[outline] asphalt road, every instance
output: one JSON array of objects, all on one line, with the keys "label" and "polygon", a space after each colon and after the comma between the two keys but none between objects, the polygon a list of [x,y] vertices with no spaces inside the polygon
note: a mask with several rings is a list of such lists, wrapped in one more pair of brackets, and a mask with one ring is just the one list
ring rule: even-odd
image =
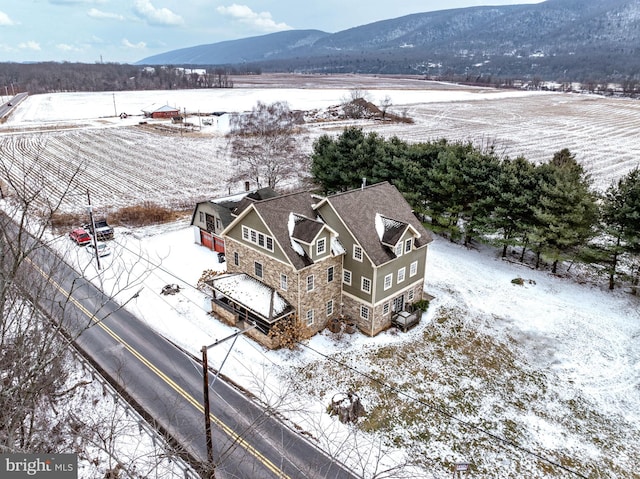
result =
[{"label": "asphalt road", "polygon": [[[203,390],[203,373],[201,363],[188,356],[105,295],[62,261],[49,248],[41,247],[27,259],[35,272],[32,277],[31,287],[41,287],[53,293],[38,296],[50,298],[39,303],[54,318],[62,318],[68,331],[81,331],[75,342],[103,371],[108,380],[122,388],[163,429],[169,433],[192,458],[204,462],[207,458],[204,425]],[[353,478],[357,477],[301,436],[284,425],[219,377],[209,391],[215,470],[217,479],[234,478],[258,479],[267,478]]]},{"label": "asphalt road", "polygon": [[4,118],[6,116],[22,101],[28,97],[28,93],[19,93],[13,97],[5,103],[0,105],[0,118]]}]

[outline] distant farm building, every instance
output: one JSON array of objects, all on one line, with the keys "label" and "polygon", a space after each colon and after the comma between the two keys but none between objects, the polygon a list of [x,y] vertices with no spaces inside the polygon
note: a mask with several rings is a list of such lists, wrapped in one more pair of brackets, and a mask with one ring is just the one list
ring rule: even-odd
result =
[{"label": "distant farm building", "polygon": [[180,116],[180,109],[166,105],[163,106],[158,108],[151,107],[147,109],[142,110],[146,118],[154,118],[152,119],[161,118],[168,118],[168,119]]}]

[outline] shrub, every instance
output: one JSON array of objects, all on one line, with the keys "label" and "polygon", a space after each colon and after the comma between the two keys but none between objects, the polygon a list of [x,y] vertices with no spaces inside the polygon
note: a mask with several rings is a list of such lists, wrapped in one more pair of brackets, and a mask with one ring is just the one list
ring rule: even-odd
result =
[{"label": "shrub", "polygon": [[125,207],[110,215],[110,219],[113,223],[131,226],[141,226],[164,223],[172,221],[179,217],[180,213],[168,208],[149,202],[145,202],[139,205]]},{"label": "shrub", "polygon": [[425,299],[421,299],[413,303],[413,307],[420,310],[424,312],[428,309],[429,305],[429,301]]}]

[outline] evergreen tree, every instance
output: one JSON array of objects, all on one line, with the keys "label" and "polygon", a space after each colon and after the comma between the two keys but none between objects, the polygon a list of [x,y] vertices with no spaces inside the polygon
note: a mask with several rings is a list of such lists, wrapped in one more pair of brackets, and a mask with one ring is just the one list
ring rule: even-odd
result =
[{"label": "evergreen tree", "polygon": [[539,203],[534,207],[534,215],[537,223],[534,230],[534,238],[539,247],[537,251],[548,257],[552,262],[552,272],[556,274],[558,262],[581,247],[585,247],[589,239],[594,236],[597,216],[597,209],[595,197],[589,186],[589,180],[583,169],[576,161],[574,156],[566,148],[555,154],[551,162],[540,167],[542,178]]},{"label": "evergreen tree", "polygon": [[485,226],[484,233],[499,234],[498,244],[502,246],[502,257],[506,256],[508,246],[519,243],[525,248],[527,243],[528,233],[533,222],[533,206],[536,201],[537,183],[534,165],[523,157],[518,157],[514,160],[507,158],[501,161],[498,174],[495,180],[491,185],[492,190],[491,195],[493,202],[493,211]]},{"label": "evergreen tree", "polygon": [[430,169],[426,170],[426,213],[430,218],[432,227],[436,232],[448,231],[452,240],[460,234],[458,223],[464,208],[462,169],[461,163],[464,153],[460,144],[445,146],[438,154]]},{"label": "evergreen tree", "polygon": [[313,146],[311,172],[315,181],[326,194],[355,188],[360,186],[365,178],[371,184],[378,178],[372,178],[375,164],[384,154],[384,148],[385,140],[374,132],[365,135],[361,128],[349,127],[344,130],[336,140],[327,135],[323,135],[314,142]]},{"label": "evergreen tree", "polygon": [[472,147],[466,153],[461,163],[462,189],[461,194],[463,206],[464,232],[464,244],[468,245],[478,232],[488,221],[495,206],[494,185],[499,174],[500,168],[500,162],[491,148],[485,152]]},{"label": "evergreen tree", "polygon": [[614,289],[620,260],[624,256],[637,260],[637,256],[640,251],[640,170],[635,169],[609,187],[604,196],[601,211],[601,225],[602,239],[595,246],[600,254],[599,257],[606,266],[609,280],[609,289]]}]

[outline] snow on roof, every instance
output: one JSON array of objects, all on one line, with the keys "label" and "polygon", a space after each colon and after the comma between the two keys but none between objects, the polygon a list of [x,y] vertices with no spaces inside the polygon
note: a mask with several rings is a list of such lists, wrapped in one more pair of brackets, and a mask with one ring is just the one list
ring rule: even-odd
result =
[{"label": "snow on roof", "polygon": [[386,217],[376,212],[375,221],[375,228],[381,242],[386,245],[395,246],[404,233],[408,226],[406,223]]},{"label": "snow on roof", "polygon": [[234,301],[257,313],[263,317],[269,319],[271,300],[273,296],[273,317],[277,317],[290,307],[289,303],[281,296],[271,288],[251,276],[244,274],[227,274],[229,275],[219,276],[211,281],[212,286],[218,291]]},{"label": "snow on roof", "polygon": [[333,236],[331,238],[331,251],[334,256],[343,255],[341,254],[346,254],[346,251],[344,247],[337,237]]},{"label": "snow on roof", "polygon": [[302,218],[294,213],[290,213],[288,223],[287,225],[289,233],[289,236],[292,248],[295,252],[301,256],[305,257],[306,253],[302,246],[296,241],[294,237],[294,233],[296,222]]}]

